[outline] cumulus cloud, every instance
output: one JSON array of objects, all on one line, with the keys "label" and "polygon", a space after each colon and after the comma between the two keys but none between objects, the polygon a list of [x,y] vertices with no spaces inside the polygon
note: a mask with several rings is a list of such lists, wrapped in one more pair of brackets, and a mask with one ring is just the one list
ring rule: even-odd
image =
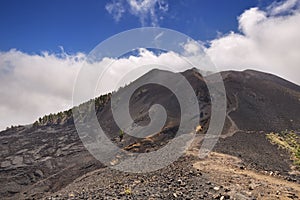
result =
[{"label": "cumulus cloud", "polygon": [[59,55],[44,53],[40,55],[31,55],[15,50],[11,50],[7,52],[0,52],[0,120],[0,129],[4,129],[6,126],[20,124],[30,123],[38,117],[47,113],[59,111],[70,107],[74,79],[81,63],[84,55],[79,53],[75,55],[68,55],[64,53]]},{"label": "cumulus cloud", "polygon": [[188,56],[193,56],[198,55],[201,51],[200,47],[201,49],[201,47],[198,42],[191,40],[187,41],[186,43],[182,44],[182,46],[184,50],[185,55]]},{"label": "cumulus cloud", "polygon": [[[28,124],[34,122],[37,118],[46,114],[59,112],[71,108],[73,104],[72,99],[72,94],[77,75],[80,71],[81,67],[88,65],[92,65],[106,71],[105,75],[98,86],[92,85],[86,81],[81,88],[96,87],[95,96],[113,91],[136,79],[151,69],[145,68],[133,74],[132,71],[142,66],[152,65],[152,68],[159,68],[158,65],[163,66],[169,66],[171,71],[182,71],[190,67],[188,63],[173,52],[162,53],[158,55],[145,49],[139,49],[139,55],[122,58],[107,58],[95,63],[89,63],[85,62],[87,55],[80,53],[73,55],[69,55],[65,53],[57,54],[50,54],[45,52],[40,55],[32,55],[16,50],[11,50],[7,52],[0,52],[0,125],[0,131],[11,125]],[[88,99],[82,99],[83,102]],[[109,64],[108,70],[106,70]]]},{"label": "cumulus cloud", "polygon": [[[300,11],[297,7],[288,14],[279,14],[279,12],[286,12],[286,9],[293,7],[291,1],[289,0],[280,4],[276,7],[273,5],[272,9],[264,11],[257,8],[252,8],[247,10],[240,16],[238,18],[240,33],[233,32],[211,41],[210,46],[206,51],[213,61],[221,70],[230,69],[240,70],[250,68],[268,72],[278,75],[298,84],[300,84],[299,72],[300,66],[300,28],[299,24],[300,20]],[[275,17],[274,13],[278,14]]]},{"label": "cumulus cloud", "polygon": [[112,15],[116,22],[119,22],[124,13],[128,12],[129,13],[139,18],[139,20],[142,26],[158,26],[159,22],[163,17],[163,14],[167,12],[168,10],[168,3],[164,0],[113,0],[112,2],[107,4],[105,8]]}]

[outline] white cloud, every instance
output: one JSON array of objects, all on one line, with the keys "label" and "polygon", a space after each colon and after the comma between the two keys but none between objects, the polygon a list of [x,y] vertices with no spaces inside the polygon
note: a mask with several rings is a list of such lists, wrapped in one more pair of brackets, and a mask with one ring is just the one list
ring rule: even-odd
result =
[{"label": "white cloud", "polygon": [[163,18],[163,16],[162,15],[168,11],[168,5],[166,1],[164,0],[113,0],[112,2],[107,4],[105,8],[112,15],[115,20],[115,21],[120,22],[119,21],[125,12],[127,12],[139,18],[139,20],[142,26],[158,26],[159,22],[159,20]]},{"label": "white cloud", "polygon": [[300,2],[299,0],[286,0],[288,1],[276,2],[275,2],[268,7],[270,14],[273,15],[281,14],[282,13],[291,11],[294,7],[299,6]]},{"label": "white cloud", "polygon": [[36,119],[39,116],[52,112],[56,112],[70,107],[73,84],[75,76],[82,62],[83,54],[69,55],[64,54],[58,55],[44,53],[41,55],[31,55],[15,50],[11,50],[7,52],[0,52],[0,119],[0,130],[10,125],[29,123]]},{"label": "white cloud", "polygon": [[[236,33],[232,32],[220,38],[211,41],[211,44],[207,51],[212,60],[221,70],[232,69],[240,70],[250,68],[268,72],[278,75],[296,83],[300,85],[299,71],[300,73],[300,28],[299,24],[300,20],[300,10],[294,9],[292,14],[271,16],[269,11],[263,11],[257,8],[252,8],[247,10],[238,18],[239,22],[239,26],[241,33]],[[277,10],[287,11],[281,7],[284,3],[279,5],[279,7],[273,7],[272,11]]]},{"label": "white cloud", "polygon": [[185,52],[186,57],[187,56],[191,56],[199,54],[201,49],[200,48],[199,44],[198,43],[198,42],[191,40],[189,41],[188,41],[184,44],[182,46]]},{"label": "white cloud", "polygon": [[[98,67],[104,71],[109,64],[111,65],[102,80],[102,84],[96,88],[95,96],[115,90],[126,83],[134,80],[150,69],[148,68],[132,74],[132,70],[142,66],[151,65],[155,68],[157,63],[159,65],[172,66],[169,70],[176,71],[182,71],[190,67],[187,62],[179,57],[173,52],[164,53],[157,55],[145,49],[140,49],[140,55],[117,59],[109,58],[105,58],[101,61],[97,63],[89,64],[85,62],[86,55],[80,53],[73,55],[69,55],[64,52],[58,55],[45,53],[41,55],[31,55],[15,50],[11,50],[7,52],[0,52],[0,124],[0,131],[11,125],[28,124],[34,122],[37,118],[46,114],[59,112],[68,109],[72,107],[72,94],[75,81],[80,69],[84,64]],[[97,87],[87,81],[80,87],[85,88]],[[126,79],[122,80],[126,75]],[[83,101],[88,99],[81,99]]]},{"label": "white cloud", "polygon": [[256,33],[256,25],[263,23],[264,20],[266,20],[266,14],[265,12],[260,10],[257,8],[252,8],[248,10],[247,10],[238,18],[239,22],[239,29],[246,35],[251,35]]},{"label": "white cloud", "polygon": [[[168,9],[168,4],[161,0],[141,0],[143,1],[135,0],[128,0],[128,3],[130,7],[130,11],[133,15],[138,16],[142,25],[143,26],[147,25],[147,19],[150,18],[152,27],[153,26],[157,26],[158,24],[158,13],[162,12],[166,12]],[[158,8],[157,6],[158,4]]]},{"label": "white cloud", "polygon": [[111,14],[116,22],[119,22],[122,16],[125,11],[125,9],[122,2],[121,1],[117,1],[115,0],[111,3],[106,4],[105,9],[109,12],[107,13]]}]

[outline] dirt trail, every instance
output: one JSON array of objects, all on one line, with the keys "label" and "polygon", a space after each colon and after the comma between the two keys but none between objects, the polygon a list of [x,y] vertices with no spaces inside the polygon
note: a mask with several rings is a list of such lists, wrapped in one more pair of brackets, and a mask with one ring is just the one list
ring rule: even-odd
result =
[{"label": "dirt trail", "polygon": [[227,111],[226,116],[229,120],[231,125],[229,129],[225,135],[221,135],[222,138],[225,138],[233,135],[237,132],[240,131],[240,130],[236,124],[232,119],[230,116],[230,113],[237,110],[239,106],[239,102],[237,96],[237,92],[235,95],[234,93],[235,102],[235,106],[231,106],[233,107],[231,108]]},{"label": "dirt trail", "polygon": [[[249,199],[246,197],[252,196],[258,199],[298,199],[300,196],[300,185],[296,183],[291,182],[284,180],[279,177],[264,174],[260,173],[250,170],[244,168],[240,166],[241,161],[239,158],[219,153],[211,152],[207,158],[197,162],[193,164],[194,168],[198,169],[203,172],[209,174],[211,180],[215,180],[215,183],[227,188],[230,190],[229,194],[234,197],[238,199]],[[198,151],[190,151],[188,154],[197,155]]]}]

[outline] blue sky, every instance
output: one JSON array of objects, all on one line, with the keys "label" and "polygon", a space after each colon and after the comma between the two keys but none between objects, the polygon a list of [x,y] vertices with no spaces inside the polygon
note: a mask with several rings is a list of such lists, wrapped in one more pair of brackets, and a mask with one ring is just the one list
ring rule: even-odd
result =
[{"label": "blue sky", "polygon": [[[0,51],[6,51],[13,48],[29,53],[38,53],[42,51],[56,52],[60,51],[59,46],[63,46],[66,52],[88,52],[94,48],[98,43],[119,32],[134,28],[141,27],[140,19],[126,11],[117,23],[104,7],[113,1],[91,0],[87,1],[83,0],[53,0],[49,1],[33,0],[8,0],[0,2]],[[212,39],[216,37],[218,32],[223,33],[227,33],[230,31],[237,31],[238,24],[237,17],[245,10],[251,7],[257,6],[262,7],[269,5],[270,1],[246,0],[177,0],[168,2],[168,11],[164,13],[156,13],[164,18],[158,22],[159,26],[176,30],[184,33],[195,39],[204,41]],[[149,22],[144,25],[151,25]]]}]

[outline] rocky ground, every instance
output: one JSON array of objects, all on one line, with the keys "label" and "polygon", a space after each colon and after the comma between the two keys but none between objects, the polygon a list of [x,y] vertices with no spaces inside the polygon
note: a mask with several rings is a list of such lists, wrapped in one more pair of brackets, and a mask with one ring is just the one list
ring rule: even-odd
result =
[{"label": "rocky ground", "polygon": [[[5,157],[6,161],[2,161],[1,176],[2,191],[14,196],[2,196],[2,199],[88,199],[239,199],[296,199],[300,198],[299,174],[291,174],[289,155],[283,150],[267,141],[263,133],[247,132],[238,132],[232,136],[225,139],[220,139],[216,146],[215,151],[210,156],[203,160],[198,159],[197,154],[201,137],[198,136],[187,154],[171,165],[163,169],[148,174],[135,174],[125,173],[108,168],[104,168],[85,151],[77,139],[70,138],[73,134],[64,131],[64,137],[60,134],[55,136],[54,132],[50,139],[49,129],[46,133],[36,128],[36,134],[27,135],[25,128],[25,134],[13,143],[15,134],[2,135],[2,142],[7,141],[8,151],[14,150],[15,157]],[[41,136],[44,141],[35,144],[26,146],[26,141],[32,140],[29,138]],[[23,146],[12,144],[24,139]],[[51,144],[52,138],[58,138],[57,143]],[[36,160],[30,159],[32,155],[37,156]],[[69,146],[64,142],[58,142],[68,140]],[[39,164],[34,166],[29,161]],[[1,153],[6,155],[5,150]],[[18,157],[23,158],[18,161]]]},{"label": "rocky ground", "polygon": [[189,152],[171,165],[155,172],[144,174],[135,174],[125,173],[107,168],[101,169],[87,174],[79,178],[65,188],[55,193],[48,196],[46,195],[44,199],[54,199],[58,200],[63,199],[224,199],[235,199],[239,200],[262,199],[299,199],[300,195],[300,185],[294,182],[285,180],[281,176],[271,173],[262,173],[246,168],[243,163],[239,158],[220,153],[212,152],[206,159],[200,160],[197,156],[198,150],[189,150]]},{"label": "rocky ground", "polygon": [[23,195],[32,195],[38,198],[42,196],[45,191],[50,192],[54,192],[65,186],[78,177],[101,167],[101,163],[91,156],[89,152],[84,147],[80,141],[75,131],[73,126],[64,125],[58,126],[53,125],[40,128],[29,128],[21,126],[5,131],[0,134],[0,183],[0,199],[21,199]]},{"label": "rocky ground", "polygon": [[238,131],[237,133],[230,137],[224,139],[220,138],[216,146],[215,147],[215,151],[221,153],[231,155],[240,158],[244,164],[248,168],[250,168],[262,172],[266,171],[271,172],[285,176],[291,179],[296,179],[293,181],[299,181],[299,177],[291,175],[291,167],[294,163],[290,160],[291,156],[285,149],[280,148],[276,145],[271,144],[270,141],[267,140],[265,132],[249,131]]}]

